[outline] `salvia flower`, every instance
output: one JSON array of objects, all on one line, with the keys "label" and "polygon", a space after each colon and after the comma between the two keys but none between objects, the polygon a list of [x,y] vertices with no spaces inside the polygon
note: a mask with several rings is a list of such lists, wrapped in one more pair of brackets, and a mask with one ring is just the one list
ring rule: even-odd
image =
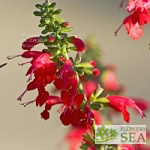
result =
[{"label": "salvia flower", "polygon": [[127,107],[132,108],[133,108],[137,109],[140,114],[141,114],[142,118],[146,117],[146,116],[143,112],[136,104],[132,99],[121,96],[117,96],[113,95],[115,96],[107,96],[107,98],[109,101],[109,103],[110,107],[111,107],[116,110],[122,113],[123,117],[126,122],[129,122],[130,120],[130,115],[128,111],[127,112]]}]

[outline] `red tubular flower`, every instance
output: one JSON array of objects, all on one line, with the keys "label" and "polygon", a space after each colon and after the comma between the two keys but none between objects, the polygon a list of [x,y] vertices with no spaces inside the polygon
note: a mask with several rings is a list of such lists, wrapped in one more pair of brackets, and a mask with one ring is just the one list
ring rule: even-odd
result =
[{"label": "red tubular flower", "polygon": [[66,60],[64,64],[60,70],[58,72],[58,77],[55,78],[54,83],[55,87],[60,90],[62,89],[66,89],[66,90],[70,88],[73,84],[74,82],[74,78],[75,74],[73,70],[71,69],[72,65],[72,62],[70,60]]},{"label": "red tubular flower", "polygon": [[109,103],[110,107],[111,107],[116,110],[122,113],[123,116],[125,121],[128,122],[130,121],[130,115],[126,108],[128,107],[132,108],[136,108],[139,112],[141,114],[142,118],[146,117],[146,116],[143,112],[136,104],[132,99],[120,96],[109,96],[106,98],[110,101]]},{"label": "red tubular flower", "polygon": [[[45,108],[43,112],[41,113],[41,117],[45,120],[49,119],[50,113],[48,112],[51,108],[53,106],[57,104],[61,104],[62,102],[60,98],[61,97],[55,96],[49,96],[44,100],[45,102]],[[42,98],[41,100],[43,101]]]},{"label": "red tubular flower", "polygon": [[54,80],[56,72],[56,64],[52,61],[50,59],[50,55],[46,53],[39,54],[37,53],[34,55],[29,52],[29,55],[25,56],[31,57],[33,58],[30,63],[31,63],[32,66],[29,69],[26,75],[30,74],[30,76],[28,80],[28,81],[31,80],[33,73],[34,75],[34,80],[29,83],[26,90],[19,96],[18,100],[21,100],[23,96],[26,92],[27,91],[33,90],[37,88],[38,90],[42,90],[40,89],[43,88],[48,84],[49,84]]},{"label": "red tubular flower", "polygon": [[90,97],[93,92],[96,88],[97,87],[97,83],[96,83],[93,81],[87,81],[86,83],[85,81],[83,88],[84,86],[84,90],[87,98],[89,100]]},{"label": "red tubular flower", "polygon": [[64,125],[68,125],[70,124],[75,125],[80,124],[80,119],[81,121],[82,115],[83,114],[80,110],[79,107],[83,101],[84,97],[84,95],[82,94],[73,95],[70,93],[64,90],[61,93],[61,98],[64,105],[66,106],[62,113],[61,112],[60,118],[61,120]]},{"label": "red tubular flower", "polygon": [[93,125],[94,115],[94,114],[91,110],[88,105],[85,105],[84,110],[84,117],[82,118],[81,125],[82,127],[87,128],[91,127]]},{"label": "red tubular flower", "polygon": [[84,52],[85,50],[85,45],[83,41],[81,39],[77,38],[72,38],[71,43],[75,45],[76,49],[76,51],[80,52]]},{"label": "red tubular flower", "polygon": [[35,45],[39,44],[40,40],[40,37],[33,37],[28,39],[22,43],[22,49],[27,50],[31,50]]}]

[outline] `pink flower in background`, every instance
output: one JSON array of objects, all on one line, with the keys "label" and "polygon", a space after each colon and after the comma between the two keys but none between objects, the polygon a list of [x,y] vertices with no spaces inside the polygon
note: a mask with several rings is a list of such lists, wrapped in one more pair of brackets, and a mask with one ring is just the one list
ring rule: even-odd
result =
[{"label": "pink flower in background", "polygon": [[143,34],[144,32],[142,28],[140,27],[150,22],[150,15],[149,11],[150,5],[150,1],[148,0],[130,0],[128,4],[127,9],[130,13],[131,12],[133,13],[131,14],[125,18],[122,24],[117,30],[115,33],[116,36],[117,34],[117,33],[122,26],[123,25],[125,25],[127,33],[128,33],[131,38],[135,40],[140,38]]},{"label": "pink flower in background", "polygon": [[129,107],[129,108],[133,108],[137,109],[140,114],[141,114],[142,118],[146,117],[146,116],[143,112],[136,104],[132,99],[121,96],[117,96],[113,95],[115,96],[109,96],[106,98],[110,101],[109,103],[110,107],[111,107],[116,110],[122,113],[123,117],[126,122],[129,122],[130,120],[130,115],[126,108]]},{"label": "pink flower in background", "polygon": [[120,150],[135,150],[135,149],[132,145],[122,144],[124,145],[119,145]]},{"label": "pink flower in background", "polygon": [[89,81],[85,82],[83,86],[84,86],[84,90],[87,98],[89,100],[90,97],[93,92],[96,88],[97,87],[97,83],[96,83],[93,81]]},{"label": "pink flower in background", "polygon": [[129,0],[128,3],[128,5],[126,9],[129,11],[127,12],[131,12],[138,9],[139,7],[149,9],[150,7],[150,0]]},{"label": "pink flower in background", "polygon": [[114,72],[111,70],[107,70],[103,72],[105,73],[102,74],[102,80],[103,88],[108,91],[114,91],[118,90],[119,86],[118,81],[116,77]]}]

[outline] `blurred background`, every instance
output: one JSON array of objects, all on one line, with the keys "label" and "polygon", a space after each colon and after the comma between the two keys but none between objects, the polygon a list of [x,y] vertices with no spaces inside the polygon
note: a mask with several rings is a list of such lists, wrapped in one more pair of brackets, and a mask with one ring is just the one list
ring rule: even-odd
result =
[{"label": "blurred background", "polygon": [[[21,93],[25,90],[27,83],[26,84],[27,78],[25,76],[28,66],[19,66],[17,65],[25,60],[18,58],[8,61],[6,57],[10,55],[22,54],[21,43],[23,40],[32,36],[41,34],[41,28],[38,27],[39,22],[39,18],[34,16],[32,11],[36,11],[35,4],[44,2],[44,0],[12,0],[0,0],[0,12],[1,16],[0,27],[0,31],[1,35],[0,40],[1,51],[0,56],[0,64],[7,62],[9,64],[0,70],[0,150],[50,150],[61,149],[68,150],[63,139],[67,128],[63,126],[59,120],[59,116],[56,112],[58,107],[52,108],[50,120],[45,121],[40,118],[40,112],[44,109],[40,108],[37,108],[32,104],[25,108],[19,104],[22,104],[16,100]],[[86,39],[89,35],[93,35],[97,41],[103,53],[103,59],[105,64],[115,64],[117,68],[117,76],[120,83],[126,85],[126,96],[135,97],[139,97],[150,100],[150,56],[149,45],[150,41],[149,39],[150,31],[148,28],[149,24],[144,28],[145,32],[143,37],[136,41],[132,40],[127,34],[123,26],[116,37],[114,36],[114,32],[120,25],[127,14],[124,9],[119,9],[120,0],[55,0],[57,7],[63,9],[62,15],[61,16],[74,28],[71,34],[74,34],[83,39]],[[130,124],[136,124],[149,125],[150,127],[149,119],[142,119],[140,116],[133,113]],[[22,101],[23,102],[34,100],[36,92],[28,92],[24,97]],[[126,6],[126,1],[123,5]],[[57,148],[59,144],[61,147]],[[122,117],[120,114],[122,120],[123,121]]]}]

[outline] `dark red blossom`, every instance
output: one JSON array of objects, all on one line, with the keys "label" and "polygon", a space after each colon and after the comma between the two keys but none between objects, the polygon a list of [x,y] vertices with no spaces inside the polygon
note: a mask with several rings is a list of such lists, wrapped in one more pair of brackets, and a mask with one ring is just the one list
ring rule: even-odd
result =
[{"label": "dark red blossom", "polygon": [[62,67],[58,72],[58,76],[55,78],[54,83],[55,87],[60,90],[63,89],[69,89],[74,83],[74,79],[75,73],[73,69],[72,71],[72,62],[70,60],[66,60]]},{"label": "dark red blossom", "polygon": [[84,52],[85,50],[85,44],[84,43],[81,39],[77,38],[72,38],[71,42],[73,43],[71,44],[74,44],[76,48],[76,51],[80,52]]},{"label": "dark red blossom", "polygon": [[61,98],[63,103],[66,107],[65,108],[61,114],[60,118],[61,120],[64,125],[68,125],[70,124],[75,125],[80,124],[80,121],[83,115],[84,114],[80,111],[79,107],[83,101],[84,97],[83,94],[72,95],[70,92],[63,90],[61,93]]},{"label": "dark red blossom", "polygon": [[81,122],[81,126],[85,128],[88,128],[92,126],[93,124],[94,117],[94,113],[93,113],[88,105],[85,105],[84,110],[84,114]]},{"label": "dark red blossom", "polygon": [[121,96],[109,96],[106,98],[110,101],[109,103],[110,107],[111,107],[116,110],[122,113],[123,116],[125,121],[128,122],[130,121],[130,115],[126,108],[128,107],[137,109],[140,114],[141,114],[142,118],[146,117],[146,116],[143,112],[136,104],[132,99]]},{"label": "dark red blossom", "polygon": [[35,45],[39,44],[40,40],[40,37],[33,37],[28,39],[22,43],[22,49],[27,50],[31,50]]}]

